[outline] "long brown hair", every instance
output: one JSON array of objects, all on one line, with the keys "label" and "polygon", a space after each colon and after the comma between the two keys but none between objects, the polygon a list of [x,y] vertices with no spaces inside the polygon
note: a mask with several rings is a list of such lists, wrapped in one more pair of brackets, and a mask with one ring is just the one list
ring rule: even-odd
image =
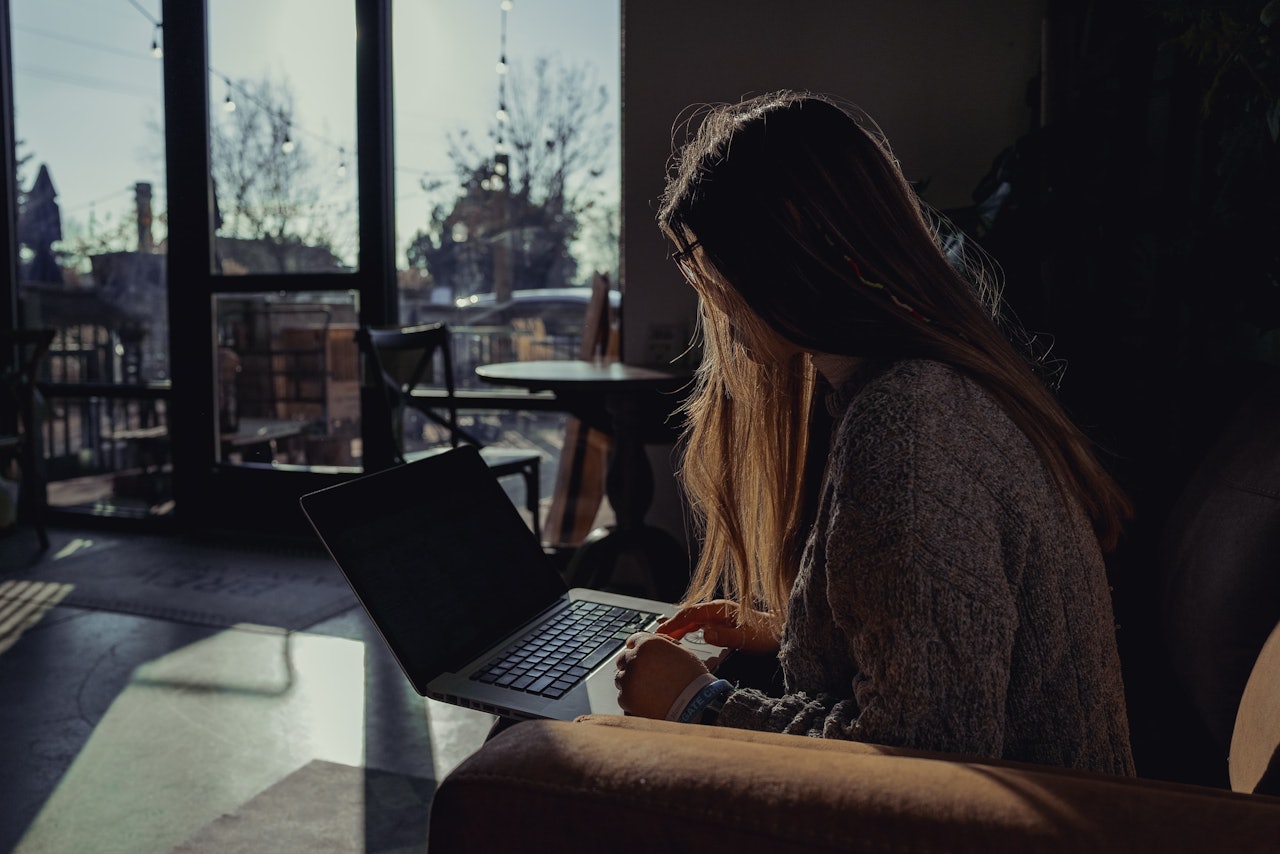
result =
[{"label": "long brown hair", "polygon": [[[1027,358],[1006,336],[996,290],[978,268],[959,263],[944,250],[935,219],[905,179],[885,140],[868,118],[823,95],[785,91],[709,108],[673,163],[658,219],[700,295],[703,356],[686,410],[687,426],[682,439],[680,477],[704,542],[687,601],[720,595],[782,614],[798,569],[816,490],[811,458],[824,437],[811,434],[819,380],[808,353],[826,353],[873,359],[928,358],[949,364],[977,381],[998,401],[1033,443],[1065,498],[1079,503],[1091,520],[1103,549],[1113,548],[1131,511],[1126,496],[1095,458],[1091,443],[1073,423]],[[758,350],[773,335],[801,349],[782,359],[759,358]]]}]

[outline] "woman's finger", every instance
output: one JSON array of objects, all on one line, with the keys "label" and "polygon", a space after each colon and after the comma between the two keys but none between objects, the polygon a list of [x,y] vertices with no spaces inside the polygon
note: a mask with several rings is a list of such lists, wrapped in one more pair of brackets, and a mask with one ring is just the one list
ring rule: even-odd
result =
[{"label": "woman's finger", "polygon": [[735,649],[741,649],[747,645],[748,638],[746,630],[738,627],[725,625],[710,625],[703,628],[703,637],[706,642],[712,645]]},{"label": "woman's finger", "polygon": [[677,640],[689,633],[713,624],[733,624],[733,606],[729,603],[717,601],[686,607],[668,619],[659,622],[657,629],[659,633]]}]

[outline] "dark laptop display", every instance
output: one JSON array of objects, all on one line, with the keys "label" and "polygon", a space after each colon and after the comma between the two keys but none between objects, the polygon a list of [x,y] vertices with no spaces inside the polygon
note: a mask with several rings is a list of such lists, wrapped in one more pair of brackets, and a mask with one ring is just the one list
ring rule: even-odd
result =
[{"label": "dark laptop display", "polygon": [[[587,588],[569,590],[507,495],[474,448],[464,446],[302,496],[301,506],[417,692],[434,699],[502,715],[569,719],[590,712],[619,713],[610,662],[627,635],[655,624],[658,615],[674,613],[672,604]],[[528,639],[539,623],[570,610],[586,613],[589,624],[558,627],[552,650],[532,652]],[[682,642],[710,662],[722,650],[686,640]],[[505,664],[492,663],[499,652],[508,658]]]},{"label": "dark laptop display", "polygon": [[[591,589],[569,589],[475,448],[464,446],[302,496],[303,510],[419,695],[510,717],[551,717],[566,720],[589,712],[618,713],[617,690],[613,685],[612,659],[630,632],[654,626],[659,615],[676,612],[672,604]],[[529,635],[554,617],[558,627],[543,649],[532,650]],[[724,650],[681,640],[708,663]],[[571,625],[561,621],[570,609],[580,615]],[[508,661],[493,663],[500,652]]]},{"label": "dark laptop display", "polygon": [[322,538],[359,598],[419,693],[426,694],[426,681],[443,671],[456,671],[512,629],[556,603],[567,589],[512,503],[473,449],[465,449],[390,469],[307,496],[304,508],[323,532]]}]

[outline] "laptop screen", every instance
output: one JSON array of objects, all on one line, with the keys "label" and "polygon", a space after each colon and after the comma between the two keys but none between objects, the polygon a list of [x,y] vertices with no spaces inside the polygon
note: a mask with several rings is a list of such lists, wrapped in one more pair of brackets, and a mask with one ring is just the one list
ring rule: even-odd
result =
[{"label": "laptop screen", "polygon": [[456,670],[555,601],[567,588],[517,510],[474,448],[464,447],[375,473],[302,497],[303,509],[417,690],[422,694],[428,682],[442,673]]}]

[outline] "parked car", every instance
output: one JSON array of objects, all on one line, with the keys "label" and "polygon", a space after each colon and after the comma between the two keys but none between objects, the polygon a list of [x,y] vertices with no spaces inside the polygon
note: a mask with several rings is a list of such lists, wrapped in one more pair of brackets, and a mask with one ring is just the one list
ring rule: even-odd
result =
[{"label": "parked car", "polygon": [[[474,375],[476,365],[499,361],[542,359],[570,359],[578,357],[592,289],[587,287],[514,290],[510,299],[499,303],[492,293],[460,297],[451,305],[430,305],[416,307],[411,317],[414,323],[446,322],[452,330],[454,371],[460,388],[484,388]],[[616,318],[621,302],[621,292],[612,289],[609,293],[611,318]]]},{"label": "parked car", "polygon": [[[590,287],[571,287],[522,290],[513,291],[510,299],[499,304],[494,293],[472,295],[456,299],[449,323],[453,326],[490,327],[503,327],[516,325],[516,321],[540,319],[547,335],[555,337],[580,335],[585,322],[591,294]],[[611,313],[616,313],[620,306],[621,292],[612,289],[609,293]]]}]

